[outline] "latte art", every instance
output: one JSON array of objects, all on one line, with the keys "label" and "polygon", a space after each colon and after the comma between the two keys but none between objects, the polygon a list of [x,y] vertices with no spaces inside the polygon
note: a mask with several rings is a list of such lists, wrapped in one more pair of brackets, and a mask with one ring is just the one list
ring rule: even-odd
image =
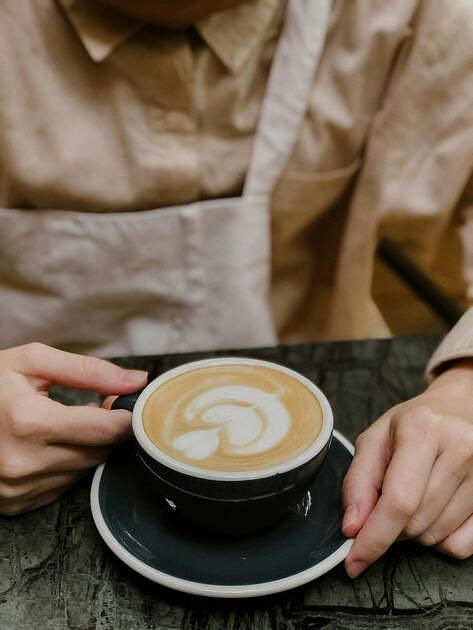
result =
[{"label": "latte art", "polygon": [[290,421],[288,411],[275,395],[267,393],[257,388],[245,386],[218,387],[203,393],[191,401],[184,413],[189,424],[195,421],[218,425],[213,429],[203,429],[183,434],[173,441],[173,447],[184,452],[189,459],[204,459],[216,451],[220,442],[220,432],[225,432],[224,449],[229,455],[240,455],[260,453],[272,448],[285,437],[289,429]]},{"label": "latte art", "polygon": [[316,396],[299,381],[287,374],[268,367],[245,365],[220,365],[196,369],[179,375],[162,384],[148,399],[143,410],[143,425],[148,436],[158,448],[180,461],[211,470],[232,471],[254,470],[280,463],[296,456],[311,444],[320,432],[322,424],[322,411]]}]

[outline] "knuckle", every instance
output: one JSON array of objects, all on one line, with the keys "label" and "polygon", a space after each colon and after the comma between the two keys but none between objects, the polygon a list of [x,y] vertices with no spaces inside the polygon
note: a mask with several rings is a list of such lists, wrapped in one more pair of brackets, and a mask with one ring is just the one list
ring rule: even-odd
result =
[{"label": "knuckle", "polygon": [[102,425],[100,430],[100,434],[101,440],[103,444],[113,444],[123,439],[125,435],[124,430],[118,423],[109,422]]},{"label": "knuckle", "polygon": [[342,488],[344,493],[348,492],[353,489],[360,485],[364,487],[366,483],[366,479],[363,479],[361,475],[354,469],[350,469],[345,476],[342,483]]},{"label": "knuckle", "polygon": [[417,538],[423,533],[424,529],[419,521],[413,518],[411,518],[407,524],[404,529],[404,534],[409,538]]},{"label": "knuckle", "polygon": [[417,405],[400,413],[397,419],[398,428],[404,434],[417,436],[430,434],[438,425],[440,420],[438,414],[429,407],[425,405]]},{"label": "knuckle", "polygon": [[463,434],[461,440],[456,446],[456,454],[459,459],[464,462],[468,462],[473,460],[473,432],[468,431],[464,436]]},{"label": "knuckle", "polygon": [[81,355],[80,362],[80,369],[83,375],[87,378],[94,380],[98,379],[103,373],[102,361],[101,361],[95,357],[85,355]]},{"label": "knuckle", "polygon": [[38,432],[39,428],[38,424],[39,412],[35,405],[29,397],[14,399],[10,404],[8,411],[8,429],[11,436],[21,439],[29,438]]},{"label": "knuckle", "polygon": [[17,499],[21,496],[21,491],[19,487],[15,485],[7,482],[9,481],[0,480],[0,499],[2,500],[2,504],[4,503],[8,504],[8,503]]},{"label": "knuckle", "polygon": [[11,387],[13,389],[16,383],[18,383],[19,379],[18,374],[13,367],[4,365],[0,365],[0,371],[1,383],[7,388]]},{"label": "knuckle", "polygon": [[420,534],[417,538],[417,541],[421,544],[425,546],[431,546],[436,545],[439,541],[439,539],[432,534],[429,530],[426,530]]},{"label": "knuckle", "polygon": [[351,502],[350,498],[352,494],[353,483],[351,479],[349,478],[345,478],[342,483],[342,493],[344,504],[347,505]]},{"label": "knuckle", "polygon": [[0,514],[4,516],[16,516],[20,514],[25,509],[16,501],[9,501],[3,504],[0,504]]},{"label": "knuckle", "polygon": [[425,537],[429,538],[430,534],[426,530],[426,523],[422,522],[422,520],[414,515],[408,522],[404,529],[405,535],[409,538],[415,538],[419,540],[422,544],[435,544],[431,542],[423,542],[423,538]]},{"label": "knuckle", "polygon": [[78,467],[74,469],[74,474],[77,474],[79,478],[82,474],[86,474],[90,468],[97,466],[102,463],[105,462],[108,457],[113,451],[113,446],[107,446],[105,447],[93,447],[89,452],[84,452],[83,457]]},{"label": "knuckle", "polygon": [[352,486],[353,482],[353,476],[351,472],[348,472],[344,478],[342,484],[343,493],[344,492],[346,492]]},{"label": "knuckle", "polygon": [[113,415],[112,417],[98,421],[94,429],[95,439],[98,444],[103,445],[114,444],[119,441],[124,434],[123,428],[119,422],[114,422]]},{"label": "knuckle", "polygon": [[473,544],[465,544],[465,542],[453,538],[445,540],[440,546],[440,549],[444,552],[453,557],[459,560],[463,560],[469,558],[473,553]]},{"label": "knuckle", "polygon": [[19,347],[18,349],[22,355],[24,355],[27,360],[34,363],[43,359],[49,347],[40,342],[32,342]]},{"label": "knuckle", "polygon": [[0,460],[0,478],[3,482],[1,489],[5,489],[9,485],[8,483],[25,477],[31,474],[31,470],[25,461],[25,460],[18,456],[14,455],[11,455],[5,456]]},{"label": "knuckle", "polygon": [[417,510],[417,501],[408,492],[397,489],[399,490],[394,491],[386,498],[390,505],[391,509],[395,516],[403,518],[412,518]]},{"label": "knuckle", "polygon": [[106,444],[113,443],[117,438],[117,433],[114,427],[107,425],[101,425],[97,430],[97,436],[99,444]]},{"label": "knuckle", "polygon": [[364,431],[358,435],[355,441],[355,446],[356,450],[358,450],[362,448],[366,443],[369,439],[369,435],[368,430]]}]

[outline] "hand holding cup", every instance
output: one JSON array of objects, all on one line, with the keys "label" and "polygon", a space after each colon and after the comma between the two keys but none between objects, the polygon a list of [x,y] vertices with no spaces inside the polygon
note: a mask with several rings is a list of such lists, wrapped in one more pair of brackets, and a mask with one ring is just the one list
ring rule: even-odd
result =
[{"label": "hand holding cup", "polygon": [[124,410],[113,411],[87,406],[65,406],[47,397],[50,385],[58,384],[105,394],[126,394],[144,386],[147,378],[146,372],[126,370],[100,359],[60,351],[38,343],[0,351],[0,514],[11,515],[37,508],[54,500],[67,488],[86,474],[91,468],[104,461],[116,443],[129,437],[131,432],[131,414]]}]

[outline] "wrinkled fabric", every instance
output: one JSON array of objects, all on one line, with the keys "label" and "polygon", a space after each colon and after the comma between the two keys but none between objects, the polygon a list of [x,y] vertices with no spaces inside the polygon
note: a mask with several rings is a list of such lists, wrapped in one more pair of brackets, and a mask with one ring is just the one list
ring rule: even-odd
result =
[{"label": "wrinkled fabric", "polygon": [[[73,234],[77,221],[89,223],[91,238],[101,230],[113,232],[122,214],[158,213],[161,208],[242,194],[273,56],[284,25],[286,2],[258,0],[212,16],[186,32],[170,32],[132,20],[86,0],[26,0],[18,4],[0,0],[0,220],[0,331],[3,302],[18,302],[17,335],[0,338],[2,347],[31,339],[22,335],[22,320],[35,321],[34,307],[24,306],[18,296],[53,296],[54,316],[61,325],[73,315],[63,308],[64,295],[90,280],[74,280],[74,256],[67,257],[70,268],[63,268],[62,233]],[[472,221],[468,191],[473,172],[473,5],[465,0],[385,2],[378,0],[335,1],[321,59],[314,76],[306,113],[291,154],[271,197],[271,300],[273,321],[280,341],[381,336],[396,332],[396,311],[409,309],[416,317],[416,303],[384,279],[374,253],[379,235],[392,236],[454,298],[469,306],[473,298]],[[94,325],[106,332],[119,301],[123,328],[128,319],[160,307],[148,304],[146,291],[130,305],[119,290],[105,309],[97,287],[89,306]],[[37,324],[38,339],[68,348],[95,351],[91,324],[84,321],[58,342],[41,336],[41,321]],[[187,303],[199,289],[197,280],[175,282],[183,307],[171,309],[173,318],[183,317],[166,350],[180,349],[178,330],[186,330]],[[175,245],[164,244],[192,277],[192,244],[199,239],[199,228],[189,227]],[[123,244],[108,261],[95,260],[93,269],[119,269],[122,257],[136,254],[141,235],[127,252],[127,235],[120,227]],[[42,215],[56,210],[67,220],[57,234],[43,234]],[[24,252],[36,246],[35,265],[26,265]],[[204,350],[211,343],[207,337],[193,343]],[[164,274],[160,282],[173,284],[173,276]],[[275,144],[280,134],[279,127],[273,128]],[[126,349],[136,352],[132,337]]]}]

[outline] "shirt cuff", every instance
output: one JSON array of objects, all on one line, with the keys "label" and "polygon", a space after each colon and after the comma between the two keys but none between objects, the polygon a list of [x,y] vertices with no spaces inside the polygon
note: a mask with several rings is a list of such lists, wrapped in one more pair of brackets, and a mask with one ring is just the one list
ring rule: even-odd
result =
[{"label": "shirt cuff", "polygon": [[457,359],[473,357],[473,306],[465,313],[443,340],[432,356],[427,365],[425,373],[428,383],[432,382],[437,374],[441,371],[442,366],[447,362]]}]

